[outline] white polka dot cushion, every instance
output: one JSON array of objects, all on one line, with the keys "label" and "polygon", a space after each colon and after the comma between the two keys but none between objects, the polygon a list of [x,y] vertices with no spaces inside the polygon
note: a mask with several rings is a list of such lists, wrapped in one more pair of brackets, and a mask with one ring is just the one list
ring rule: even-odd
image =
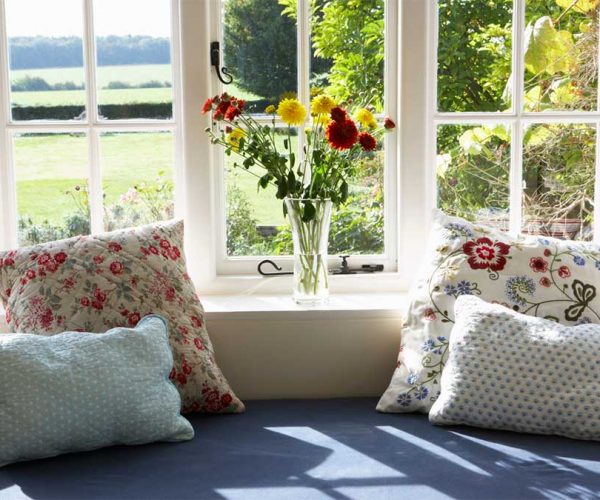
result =
[{"label": "white polka dot cushion", "polygon": [[[428,412],[440,393],[440,377],[448,354],[448,338],[455,320],[453,310],[457,296],[475,295],[488,302],[497,302],[525,314],[554,320],[569,325],[588,322],[600,323],[600,297],[596,289],[600,281],[600,246],[591,243],[566,241],[536,236],[513,236],[501,231],[435,212],[429,250],[424,259],[424,271],[411,292],[411,304],[402,330],[398,364],[388,388],[380,400],[377,409],[384,412]],[[416,263],[409,262],[401,265],[410,266]]]},{"label": "white polka dot cushion", "polygon": [[443,425],[462,424],[480,427],[543,434],[554,434],[580,439],[600,440],[600,360],[598,348],[600,344],[600,325],[585,324],[571,327],[561,325],[552,321],[523,315],[499,305],[489,304],[474,296],[462,296],[455,303],[455,323],[450,338],[449,356],[441,378],[441,393],[429,413],[431,423]]},{"label": "white polka dot cushion", "polygon": [[5,334],[0,336],[0,466],[17,461],[54,456],[62,453],[89,450],[116,444],[139,444],[157,441],[180,441],[192,439],[194,433],[191,424],[179,414],[181,401],[178,392],[168,377],[174,363],[168,341],[168,332],[165,320],[157,316],[147,316],[134,329],[116,328],[103,335],[74,332],[47,337],[27,334]]},{"label": "white polka dot cushion", "polygon": [[170,375],[181,394],[183,411],[197,411],[215,413],[241,412],[245,407],[233,392],[217,364],[211,341],[204,323],[204,312],[186,268],[183,252],[183,221],[169,221],[97,235],[78,237],[0,253],[0,299],[5,307],[10,332],[50,334],[71,331],[103,332],[118,326],[135,326],[141,317],[152,313],[164,316],[169,321],[171,346],[174,358],[174,366]]}]

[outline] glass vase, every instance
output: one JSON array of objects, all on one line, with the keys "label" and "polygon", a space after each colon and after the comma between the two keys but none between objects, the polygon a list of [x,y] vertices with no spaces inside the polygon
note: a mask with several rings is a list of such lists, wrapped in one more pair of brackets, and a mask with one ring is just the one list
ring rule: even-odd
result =
[{"label": "glass vase", "polygon": [[[294,274],[293,297],[297,304],[308,306],[315,306],[325,303],[329,297],[328,256],[328,244],[332,205],[330,200],[313,199],[309,200],[285,198],[285,203],[292,230],[294,253]],[[310,216],[314,211],[314,216]]]}]

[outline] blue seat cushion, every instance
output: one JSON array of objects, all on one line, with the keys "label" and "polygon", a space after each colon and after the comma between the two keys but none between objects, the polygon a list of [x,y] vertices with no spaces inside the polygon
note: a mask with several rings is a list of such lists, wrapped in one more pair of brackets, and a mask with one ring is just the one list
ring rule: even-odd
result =
[{"label": "blue seat cushion", "polygon": [[117,447],[10,465],[0,470],[0,498],[81,499],[179,499],[194,498],[282,500],[293,499],[427,499],[450,498],[471,499],[600,498],[600,450],[598,443],[551,437],[460,427],[432,427],[426,415],[404,414],[379,414],[374,411],[376,398],[292,401],[261,401],[248,403],[246,414],[221,416],[189,415],[197,436],[191,441],[177,444],[159,443],[134,447]]}]

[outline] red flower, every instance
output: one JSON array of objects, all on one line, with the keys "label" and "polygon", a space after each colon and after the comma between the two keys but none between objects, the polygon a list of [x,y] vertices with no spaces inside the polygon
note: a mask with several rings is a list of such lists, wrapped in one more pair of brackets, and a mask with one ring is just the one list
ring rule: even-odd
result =
[{"label": "red flower", "polygon": [[192,316],[191,319],[192,323],[195,327],[200,328],[202,327],[202,322],[200,318],[196,316]]},{"label": "red flower", "polygon": [[128,315],[128,323],[131,327],[135,327],[139,321],[140,321],[141,317],[139,313],[135,312]]},{"label": "red flower", "polygon": [[346,121],[347,119],[347,114],[345,110],[344,110],[340,107],[334,107],[331,111],[331,117],[334,121],[342,123]]},{"label": "red flower", "polygon": [[82,306],[87,307],[90,305],[90,301],[88,297],[85,297],[81,298],[80,302]]},{"label": "red flower", "polygon": [[101,289],[97,288],[95,288],[93,294],[94,292],[94,296],[98,301],[102,302],[105,302],[106,300],[106,294]]},{"label": "red flower", "polygon": [[237,99],[237,106],[240,111],[243,111],[246,103],[246,101],[242,99]]},{"label": "red flower", "polygon": [[224,408],[230,405],[233,399],[231,395],[229,394],[223,394],[221,397],[221,403]]},{"label": "red flower", "polygon": [[558,275],[562,278],[567,278],[571,276],[571,273],[569,268],[568,267],[563,265],[564,266],[560,266],[558,270]]},{"label": "red flower", "polygon": [[46,263],[45,268],[50,272],[54,272],[58,269],[59,265],[54,261],[50,261]]},{"label": "red flower", "polygon": [[187,375],[191,374],[192,370],[185,360],[183,360],[182,365],[182,371]]},{"label": "red flower", "polygon": [[428,308],[423,313],[426,320],[433,321],[436,319],[436,315],[434,310],[432,308]]},{"label": "red flower", "polygon": [[384,128],[390,130],[395,128],[396,126],[395,122],[389,117],[385,117],[384,120]]},{"label": "red flower", "polygon": [[104,257],[100,255],[96,255],[98,256],[94,256],[93,259],[95,264],[98,265],[102,264],[104,260]]},{"label": "red flower", "polygon": [[161,240],[160,240],[159,244],[161,248],[167,249],[171,247],[171,245],[167,240],[163,239]]},{"label": "red flower", "polygon": [[194,343],[197,349],[200,350],[204,350],[205,348],[203,343],[201,339],[199,338],[195,338],[194,341]]},{"label": "red flower", "polygon": [[177,374],[177,381],[180,383],[178,384],[185,385],[187,382],[187,378],[185,374],[181,373]]},{"label": "red flower", "polygon": [[463,246],[464,253],[469,256],[468,263],[472,269],[488,269],[492,271],[501,271],[505,266],[507,261],[505,257],[509,252],[510,246],[501,242],[493,241],[486,237],[482,237],[474,241],[468,241]]},{"label": "red flower", "polygon": [[168,302],[172,302],[175,298],[176,294],[175,289],[172,287],[171,287],[165,291],[165,297]]},{"label": "red flower", "polygon": [[545,249],[544,251],[544,255],[547,257],[549,257],[553,254],[552,253],[549,249]]},{"label": "red flower", "polygon": [[535,272],[537,272],[542,273],[547,271],[548,269],[548,262],[544,259],[540,257],[532,257],[530,260],[529,265],[531,269]]},{"label": "red flower", "polygon": [[157,248],[153,245],[152,245],[150,246],[149,247],[149,251],[154,254],[157,255],[158,255],[159,252]]},{"label": "red flower", "polygon": [[6,266],[10,266],[14,265],[14,260],[12,258],[8,257],[5,259],[4,260],[4,265]]},{"label": "red flower", "polygon": [[233,122],[241,113],[241,112],[237,107],[233,106],[229,106],[224,116],[227,121]]},{"label": "red flower", "polygon": [[330,145],[334,148],[340,150],[345,150],[350,148],[357,142],[358,132],[356,125],[352,120],[347,120],[342,122],[333,121],[326,127],[326,137]]},{"label": "red flower", "polygon": [[185,336],[189,334],[189,330],[186,326],[182,325],[181,327],[180,325],[178,329],[181,334],[181,335]]},{"label": "red flower", "polygon": [[117,252],[118,252],[122,250],[122,246],[117,242],[111,242],[108,244],[108,248],[110,251]]},{"label": "red flower", "polygon": [[212,98],[208,98],[205,102],[202,108],[202,113],[206,113],[212,109],[213,102]]},{"label": "red flower", "polygon": [[48,263],[51,259],[51,256],[47,253],[45,253],[38,258],[38,262],[40,265],[44,265]]},{"label": "red flower", "polygon": [[64,252],[59,252],[54,256],[54,260],[59,264],[60,264],[64,263],[67,259],[67,254]]},{"label": "red flower", "polygon": [[545,287],[549,287],[551,286],[551,282],[549,278],[547,277],[542,277],[539,281],[540,285]]},{"label": "red flower", "polygon": [[176,247],[171,247],[168,251],[170,258],[175,261],[176,260],[180,257],[181,254],[179,249]]},{"label": "red flower", "polygon": [[366,132],[361,132],[358,136],[358,140],[363,150],[367,151],[371,151],[375,150],[377,146],[377,142],[375,138],[370,134]]},{"label": "red flower", "polygon": [[31,269],[26,272],[26,274],[27,278],[32,279],[36,277],[36,271]]},{"label": "red flower", "polygon": [[122,263],[118,261],[115,261],[110,264],[110,268],[111,272],[115,275],[119,275],[123,273],[124,267]]},{"label": "red flower", "polygon": [[103,303],[98,300],[93,300],[91,303],[91,305],[94,309],[101,310],[103,309]]}]

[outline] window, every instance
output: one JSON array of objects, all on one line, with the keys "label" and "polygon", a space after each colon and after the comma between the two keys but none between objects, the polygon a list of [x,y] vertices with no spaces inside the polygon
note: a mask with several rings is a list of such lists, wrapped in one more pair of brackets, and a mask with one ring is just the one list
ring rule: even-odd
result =
[{"label": "window", "polygon": [[30,244],[83,234],[132,226],[174,217],[174,182],[177,169],[176,150],[180,140],[178,37],[173,35],[173,26],[178,27],[178,1],[164,0],[0,0],[0,141],[0,198],[2,209],[1,247]]},{"label": "window", "polygon": [[509,231],[574,239],[600,241],[599,193],[600,163],[598,152],[600,113],[598,98],[598,2],[581,0],[490,0],[481,9],[481,2],[466,2],[462,0],[430,1],[431,60],[438,61],[431,73],[433,91],[429,101],[432,125],[430,150],[435,156],[437,206],[450,213],[487,223]]},{"label": "window", "polygon": [[[295,95],[308,107],[312,96],[325,91],[341,102],[352,101],[356,107],[371,106],[380,122],[387,115],[396,116],[396,63],[398,14],[396,1],[374,0],[333,1],[311,0],[224,0],[212,2],[213,36],[222,41],[224,63],[234,78],[234,83],[225,86],[213,77],[211,95],[224,91],[244,99],[256,118],[269,125],[271,118],[264,114],[264,109],[287,95]],[[257,178],[233,167],[235,158],[225,156],[220,148],[214,148],[215,181],[218,208],[216,212],[218,270],[219,274],[236,274],[255,271],[260,256],[275,255],[284,265],[292,251],[291,235],[283,215],[282,204],[270,191],[257,190]],[[363,263],[384,263],[388,271],[396,270],[396,134],[388,134],[384,147],[376,156],[357,165],[358,179],[351,189],[352,195],[349,203],[334,213],[329,248],[332,265],[339,264],[338,254],[352,254],[352,265]],[[292,130],[292,142],[298,156],[302,155],[304,130],[300,128]],[[288,130],[282,127],[280,141],[286,140]]]}]

